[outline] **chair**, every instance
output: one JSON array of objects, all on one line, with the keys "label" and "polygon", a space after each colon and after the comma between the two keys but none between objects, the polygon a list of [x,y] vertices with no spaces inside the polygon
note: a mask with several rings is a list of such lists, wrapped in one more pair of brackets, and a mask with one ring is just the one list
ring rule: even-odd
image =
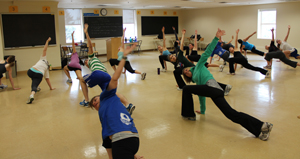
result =
[{"label": "chair", "polygon": [[84,57],[87,56],[88,51],[88,47],[86,43],[82,43],[80,47],[80,57]]},{"label": "chair", "polygon": [[71,56],[72,54],[73,53],[69,52],[69,48],[65,46],[63,46],[62,49],[63,53],[62,58],[68,58],[68,60]]},{"label": "chair", "polygon": [[201,39],[200,37],[199,44],[200,45],[198,45],[200,49],[201,52],[202,49],[201,44],[204,40],[203,36]]},{"label": "chair", "polygon": [[141,50],[141,48],[142,40],[138,40],[138,44],[136,46],[138,52],[138,56]]}]

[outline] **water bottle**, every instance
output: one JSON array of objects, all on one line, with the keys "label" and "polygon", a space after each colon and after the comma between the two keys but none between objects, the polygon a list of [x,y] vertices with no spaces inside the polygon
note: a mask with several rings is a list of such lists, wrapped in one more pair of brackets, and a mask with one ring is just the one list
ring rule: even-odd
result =
[{"label": "water bottle", "polygon": [[132,42],[132,38],[130,36],[129,42]]},{"label": "water bottle", "polygon": [[127,42],[127,38],[125,36],[125,44]]},{"label": "water bottle", "polygon": [[135,35],[135,40],[133,41],[137,42],[137,37]]}]

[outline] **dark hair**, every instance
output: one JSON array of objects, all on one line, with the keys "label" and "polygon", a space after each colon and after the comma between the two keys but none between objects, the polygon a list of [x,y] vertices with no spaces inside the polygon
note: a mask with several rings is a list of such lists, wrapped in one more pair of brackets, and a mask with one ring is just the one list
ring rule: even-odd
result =
[{"label": "dark hair", "polygon": [[184,70],[189,68],[186,68],[182,70],[182,74],[184,78],[184,80],[188,83],[190,83],[192,80],[193,79],[189,77],[184,74]]},{"label": "dark hair", "polygon": [[96,97],[100,97],[100,95],[96,95],[98,96],[95,96],[91,99],[89,103],[89,107],[92,109],[94,109],[93,102],[93,101]]},{"label": "dark hair", "polygon": [[194,44],[190,43],[193,47],[194,47]]},{"label": "dark hair", "polygon": [[242,48],[242,43],[244,42],[240,39],[238,39],[238,43],[240,43],[241,45],[240,46],[240,50]]},{"label": "dark hair", "polygon": [[9,56],[8,59],[8,61],[7,61],[10,67],[13,67],[15,64],[15,56]]},{"label": "dark hair", "polygon": [[80,57],[78,57],[79,59],[79,64],[83,66],[85,65],[83,61],[82,61]]}]

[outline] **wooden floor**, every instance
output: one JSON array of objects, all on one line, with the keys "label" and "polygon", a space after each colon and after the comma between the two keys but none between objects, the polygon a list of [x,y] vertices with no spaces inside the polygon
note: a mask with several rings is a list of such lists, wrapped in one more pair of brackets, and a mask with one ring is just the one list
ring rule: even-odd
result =
[{"label": "wooden floor", "polygon": [[[223,72],[218,72],[218,68],[208,68],[218,82],[232,85],[233,88],[226,99],[234,109],[247,113],[263,121],[272,122],[274,126],[268,141],[261,141],[239,125],[231,122],[220,112],[210,99],[207,99],[207,108],[206,115],[197,115],[197,121],[183,120],[181,116],[181,100],[182,92],[176,89],[176,84],[173,74],[173,66],[168,62],[168,71],[157,75],[157,70],[160,66],[158,59],[158,52],[144,52],[140,56],[136,54],[128,56],[133,68],[147,73],[146,79],[142,81],[139,75],[127,73],[119,78],[118,91],[127,97],[136,107],[133,117],[140,136],[140,146],[138,154],[143,155],[148,159],[239,159],[243,158],[250,159],[295,159],[300,157],[299,145],[300,141],[300,121],[297,117],[300,113],[299,95],[300,85],[300,68],[295,69],[275,60],[274,59],[271,78],[266,78],[262,74],[238,67],[235,77],[227,74],[229,69],[227,64]],[[76,75],[72,71],[73,84],[66,83],[67,78],[62,70],[55,70],[50,72],[50,81],[57,90],[50,91],[44,79],[41,85],[42,91],[37,93],[32,104],[25,104],[30,94],[31,81],[26,72],[20,73],[14,80],[16,86],[23,89],[13,91],[8,80],[3,78],[2,82],[10,86],[0,93],[1,108],[0,113],[0,159],[70,159],[95,158],[108,159],[105,149],[102,147],[101,126],[97,112],[88,108],[81,107],[78,103],[84,99]],[[260,56],[249,53],[248,58],[250,63],[256,66],[264,66],[267,62]],[[90,98],[101,93],[100,88],[96,87],[88,90]],[[109,73],[113,75],[113,71],[108,62],[104,62]],[[194,96],[195,110],[199,109],[198,97]],[[86,75],[89,71],[85,66],[82,73]],[[221,64],[223,62],[214,60],[214,63]],[[101,62],[107,57],[100,57]]]}]

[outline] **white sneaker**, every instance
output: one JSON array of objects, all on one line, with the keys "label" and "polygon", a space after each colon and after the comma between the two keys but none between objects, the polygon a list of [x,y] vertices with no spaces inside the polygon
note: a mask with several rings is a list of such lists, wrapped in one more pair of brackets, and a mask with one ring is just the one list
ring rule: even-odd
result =
[{"label": "white sneaker", "polygon": [[166,69],[162,68],[164,69],[161,69],[161,72],[166,72]]},{"label": "white sneaker", "polygon": [[222,72],[225,66],[224,65],[220,65],[219,68],[219,72]]},{"label": "white sneaker", "polygon": [[141,80],[144,80],[146,76],[146,73],[145,72],[141,74]]},{"label": "white sneaker", "polygon": [[268,70],[265,76],[267,78],[269,78],[271,76],[271,72],[269,71]]},{"label": "white sneaker", "polygon": [[224,92],[224,96],[227,96],[232,88],[232,86],[228,84],[225,89]]},{"label": "white sneaker", "polygon": [[178,87],[177,88],[178,91],[182,91],[182,89]]},{"label": "white sneaker", "polygon": [[65,82],[70,83],[72,83],[72,81],[73,80],[69,79]]},{"label": "white sneaker", "polygon": [[4,89],[8,87],[8,85],[1,84],[0,87],[0,89]]},{"label": "white sneaker", "polygon": [[260,139],[264,141],[268,140],[269,136],[273,126],[273,124],[267,122],[263,122],[265,123],[263,124],[261,130],[261,134],[259,136]]},{"label": "white sneaker", "polygon": [[29,104],[31,104],[34,99],[34,95],[32,94],[31,94],[26,103]]},{"label": "white sneaker", "polygon": [[38,93],[41,89],[39,86],[37,89],[37,91]]},{"label": "white sneaker", "polygon": [[263,68],[267,69],[271,69],[271,66],[269,65],[264,66]]}]

